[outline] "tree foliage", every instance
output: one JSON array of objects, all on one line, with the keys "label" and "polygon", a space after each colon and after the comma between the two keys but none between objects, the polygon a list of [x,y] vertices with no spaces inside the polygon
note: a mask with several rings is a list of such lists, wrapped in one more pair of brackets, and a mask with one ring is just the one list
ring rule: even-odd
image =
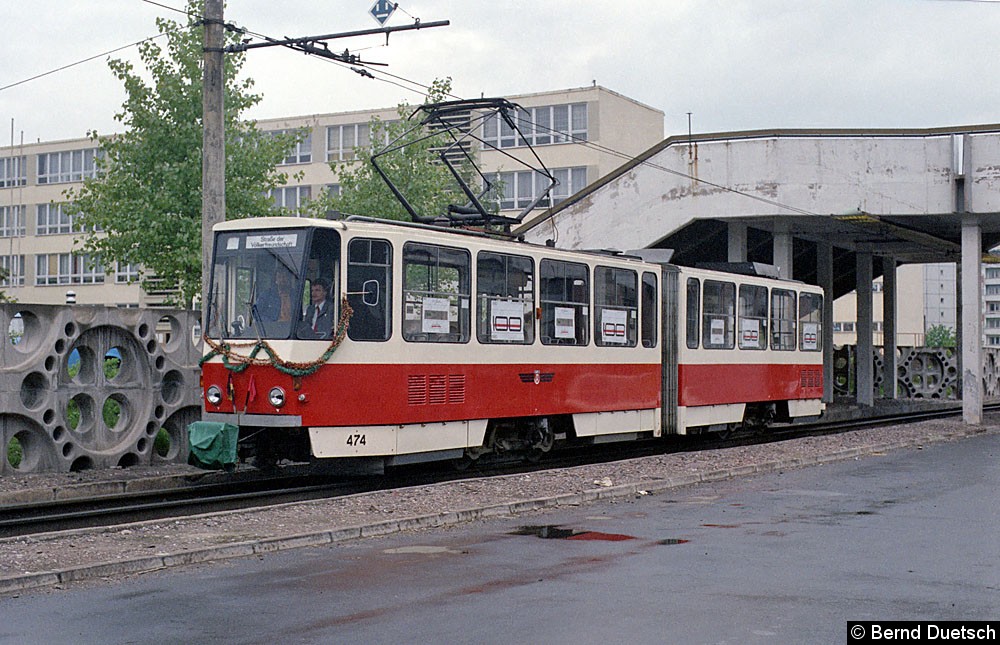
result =
[{"label": "tree foliage", "polygon": [[[16,300],[8,295],[3,289],[0,289],[0,303],[16,302]],[[9,278],[9,273],[4,267],[0,267],[0,285]]]},{"label": "tree foliage", "polygon": [[[452,174],[440,160],[437,148],[450,143],[451,139],[445,135],[430,136],[424,128],[410,131],[419,121],[419,115],[410,121],[414,108],[405,102],[397,107],[398,120],[386,122],[374,116],[369,123],[371,147],[355,147],[356,161],[330,162],[331,169],[339,176],[340,194],[336,196],[325,196],[312,203],[311,210],[318,215],[332,209],[345,214],[409,221],[410,215],[390,190],[371,163],[372,154],[381,150],[388,141],[393,149],[377,159],[379,164],[420,216],[432,217],[445,214],[448,205],[467,201]],[[446,78],[433,81],[424,104],[442,102],[451,92],[451,78]],[[468,178],[474,173],[470,164],[459,164],[457,168],[462,176]]]},{"label": "tree foliage", "polygon": [[[140,56],[146,72],[142,75],[129,61],[109,60],[109,68],[124,85],[128,97],[115,117],[125,128],[124,133],[107,136],[90,135],[100,146],[99,177],[87,180],[79,190],[66,193],[81,224],[90,232],[83,243],[84,251],[99,255],[107,268],[114,262],[141,266],[140,285],[148,292],[151,288],[176,292],[175,304],[188,303],[201,288],[203,27],[194,20],[183,26],[167,19],[156,19],[158,30],[167,39],[165,52],[155,40],[140,44]],[[226,218],[230,219],[268,214],[273,205],[266,193],[288,179],[273,170],[295,142],[298,135],[275,136],[258,130],[254,122],[240,121],[243,113],[262,99],[251,91],[253,80],[237,78],[244,61],[243,54],[225,54]],[[200,1],[188,0],[188,13],[200,14]],[[229,34],[227,42],[238,42],[239,34]]]},{"label": "tree foliage", "polygon": [[952,348],[957,346],[957,339],[955,331],[952,327],[939,324],[926,329],[924,347],[947,347]]}]

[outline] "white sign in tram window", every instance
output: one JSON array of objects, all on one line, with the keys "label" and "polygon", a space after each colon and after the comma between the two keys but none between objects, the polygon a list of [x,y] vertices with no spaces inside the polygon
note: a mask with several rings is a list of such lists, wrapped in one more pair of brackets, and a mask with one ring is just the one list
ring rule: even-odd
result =
[{"label": "white sign in tram window", "polygon": [[521,302],[494,300],[490,304],[490,318],[491,340],[504,341],[513,341],[522,342],[524,338],[523,306]]},{"label": "white sign in tram window", "polygon": [[575,339],[575,309],[566,307],[554,307],[555,338],[562,339]]},{"label": "white sign in tram window", "polygon": [[290,234],[279,234],[247,236],[247,249],[287,248],[294,248],[297,244],[297,233]]},{"label": "white sign in tram window", "polygon": [[803,323],[803,332],[802,345],[801,349],[806,350],[818,350],[818,337],[819,333],[818,324],[814,323]]},{"label": "white sign in tram window", "polygon": [[741,347],[759,347],[760,343],[760,321],[756,319],[741,319]]},{"label": "white sign in tram window", "polygon": [[725,319],[712,319],[710,329],[710,343],[713,345],[724,345],[726,341],[725,338]]},{"label": "white sign in tram window", "polygon": [[422,301],[422,331],[425,333],[438,333],[442,334],[450,332],[450,301],[446,298],[424,298]]},{"label": "white sign in tram window", "polygon": [[627,311],[611,309],[603,309],[601,319],[602,341],[606,344],[627,344]]}]

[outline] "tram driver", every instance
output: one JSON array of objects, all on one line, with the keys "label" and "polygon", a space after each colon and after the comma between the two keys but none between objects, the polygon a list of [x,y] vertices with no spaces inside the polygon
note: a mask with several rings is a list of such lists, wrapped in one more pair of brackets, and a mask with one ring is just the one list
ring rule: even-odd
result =
[{"label": "tram driver", "polygon": [[299,328],[298,337],[308,339],[327,339],[331,336],[333,320],[333,305],[329,298],[330,284],[327,280],[319,278],[312,281],[310,288],[310,304],[307,308]]}]

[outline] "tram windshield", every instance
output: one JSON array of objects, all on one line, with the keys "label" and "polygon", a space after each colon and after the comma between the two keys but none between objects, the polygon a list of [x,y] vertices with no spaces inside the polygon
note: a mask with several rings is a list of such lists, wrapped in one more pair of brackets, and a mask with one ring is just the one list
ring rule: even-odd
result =
[{"label": "tram windshield", "polygon": [[213,338],[278,339],[295,338],[321,340],[330,338],[338,315],[337,295],[340,291],[337,281],[339,274],[339,236],[335,230],[295,228],[220,232],[216,236],[212,270],[211,293],[209,299],[208,335]]}]

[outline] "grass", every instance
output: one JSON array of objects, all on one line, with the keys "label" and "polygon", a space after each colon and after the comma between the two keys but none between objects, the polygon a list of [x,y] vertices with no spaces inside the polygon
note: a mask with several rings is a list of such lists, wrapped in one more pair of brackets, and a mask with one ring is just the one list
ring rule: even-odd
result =
[{"label": "grass", "polygon": [[8,443],[7,450],[7,459],[10,465],[15,468],[18,468],[22,460],[23,454],[22,448],[19,440],[15,437]]}]

